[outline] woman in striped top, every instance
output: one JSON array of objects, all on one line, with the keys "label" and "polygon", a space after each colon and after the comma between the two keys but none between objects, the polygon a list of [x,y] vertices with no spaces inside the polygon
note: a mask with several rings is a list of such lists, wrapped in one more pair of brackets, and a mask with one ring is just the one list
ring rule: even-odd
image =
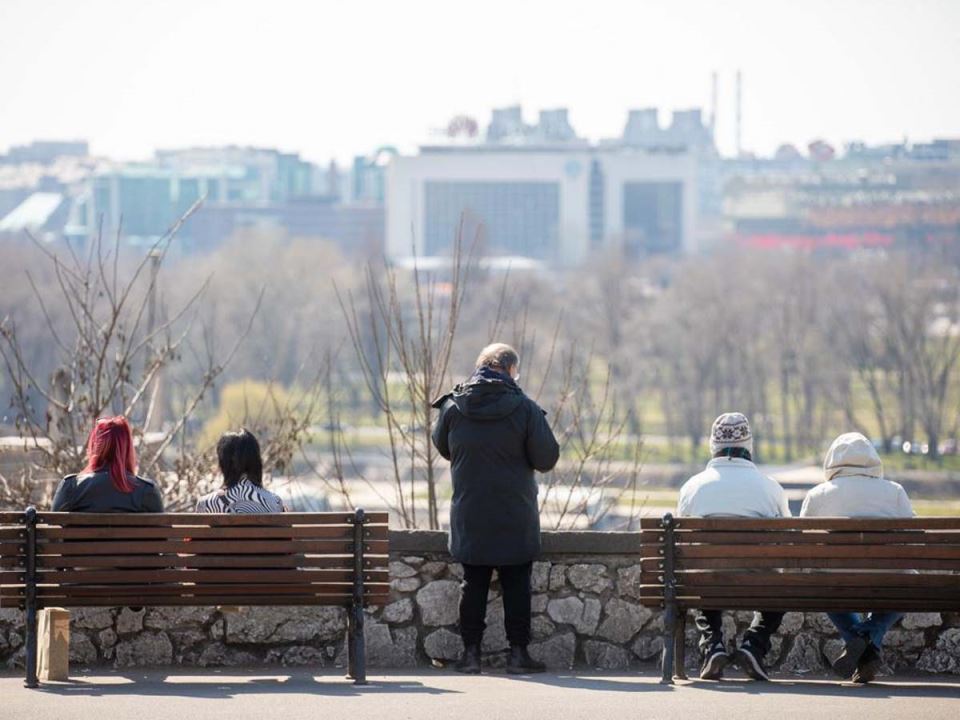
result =
[{"label": "woman in striped top", "polygon": [[199,499],[196,506],[196,513],[244,513],[248,514],[284,512],[285,508],[280,497],[262,488],[262,462],[259,444],[254,435],[244,428],[237,432],[223,433],[217,444],[218,461],[224,482],[221,488]]}]

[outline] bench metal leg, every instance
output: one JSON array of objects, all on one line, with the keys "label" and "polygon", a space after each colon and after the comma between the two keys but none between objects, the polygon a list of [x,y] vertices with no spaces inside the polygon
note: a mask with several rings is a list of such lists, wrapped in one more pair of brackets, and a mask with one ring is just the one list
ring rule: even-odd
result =
[{"label": "bench metal leg", "polygon": [[36,589],[37,580],[36,573],[36,528],[37,516],[36,509],[32,506],[27,508],[25,512],[26,556],[25,591],[26,634],[25,641],[25,688],[38,688],[37,670],[38,628]]},{"label": "bench metal leg", "polygon": [[357,685],[366,684],[366,667],[364,625],[364,578],[365,569],[364,556],[366,532],[363,525],[366,521],[364,509],[357,508],[352,519],[354,534],[353,552],[354,556],[353,596],[348,623],[348,638],[349,675]]},{"label": "bench metal leg", "polygon": [[37,672],[38,648],[38,620],[36,606],[36,602],[28,604],[26,611],[25,663],[26,669],[24,686],[28,688],[36,688],[39,686]]},{"label": "bench metal leg", "polygon": [[664,610],[664,630],[662,638],[662,671],[661,684],[673,684],[673,673],[675,661],[675,636],[677,621],[677,611],[674,603],[669,603]]},{"label": "bench metal leg", "polygon": [[350,676],[357,685],[367,684],[366,675],[366,667],[363,606],[357,606],[351,609],[350,633],[348,640],[350,647]]},{"label": "bench metal leg", "polygon": [[674,635],[674,669],[673,673],[676,678],[684,680],[688,679],[685,669],[686,631],[686,622],[687,612],[685,608],[680,608],[678,614]]}]

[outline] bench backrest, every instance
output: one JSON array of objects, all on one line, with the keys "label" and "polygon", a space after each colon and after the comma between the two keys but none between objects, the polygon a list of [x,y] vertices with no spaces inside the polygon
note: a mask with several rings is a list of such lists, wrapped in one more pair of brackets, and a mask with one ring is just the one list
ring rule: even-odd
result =
[{"label": "bench backrest", "polygon": [[[362,513],[362,527],[356,528],[357,515],[347,512],[261,514],[104,514],[37,512],[35,530],[36,607],[215,605],[350,605],[354,598],[355,580],[362,580],[363,604],[381,604],[389,591],[388,564],[388,513]],[[29,517],[26,513],[0,513],[0,606],[24,605],[27,594],[29,559]],[[359,549],[355,542],[356,532],[363,538]]]},{"label": "bench backrest", "polygon": [[831,610],[875,610],[936,611],[960,610],[960,518],[866,519],[832,518],[776,519],[722,518],[674,518],[668,515],[661,519],[646,518],[641,521],[641,602],[648,606],[663,607],[672,595],[680,606],[708,609]]}]

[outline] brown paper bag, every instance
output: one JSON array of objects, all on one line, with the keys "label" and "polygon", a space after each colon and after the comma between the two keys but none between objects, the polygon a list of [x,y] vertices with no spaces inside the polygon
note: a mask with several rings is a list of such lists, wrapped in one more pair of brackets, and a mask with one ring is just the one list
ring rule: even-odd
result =
[{"label": "brown paper bag", "polygon": [[38,676],[41,681],[67,681],[69,673],[69,659],[70,615],[68,610],[61,608],[46,608],[40,611],[38,621]]}]

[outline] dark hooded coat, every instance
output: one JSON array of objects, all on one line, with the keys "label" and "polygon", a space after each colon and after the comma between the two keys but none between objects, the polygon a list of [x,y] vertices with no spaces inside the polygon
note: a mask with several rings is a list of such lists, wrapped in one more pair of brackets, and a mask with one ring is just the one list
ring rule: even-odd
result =
[{"label": "dark hooded coat", "polygon": [[540,553],[540,530],[535,471],[546,472],[553,468],[559,458],[559,447],[542,409],[521,390],[510,377],[482,367],[469,381],[454,388],[453,392],[438,399],[433,406],[441,410],[433,432],[433,442],[440,454],[451,462],[453,493],[450,522],[450,552],[457,561],[467,564],[496,566],[522,564],[533,560]]}]

